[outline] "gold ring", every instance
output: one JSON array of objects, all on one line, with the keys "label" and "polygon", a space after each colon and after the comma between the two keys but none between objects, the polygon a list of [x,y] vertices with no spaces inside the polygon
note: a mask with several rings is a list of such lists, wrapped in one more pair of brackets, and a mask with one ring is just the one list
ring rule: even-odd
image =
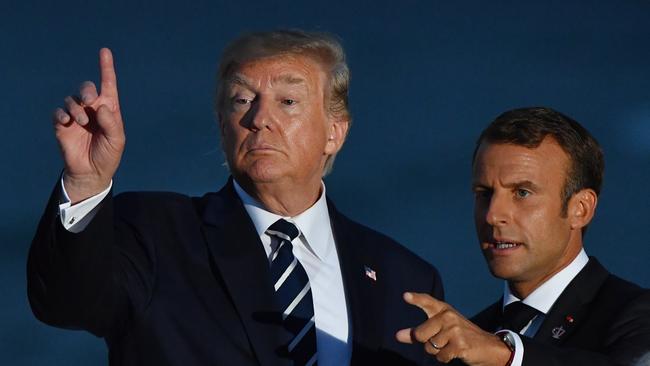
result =
[{"label": "gold ring", "polygon": [[439,350],[443,347],[437,345],[432,339],[429,339],[429,342],[431,346],[437,350]]}]

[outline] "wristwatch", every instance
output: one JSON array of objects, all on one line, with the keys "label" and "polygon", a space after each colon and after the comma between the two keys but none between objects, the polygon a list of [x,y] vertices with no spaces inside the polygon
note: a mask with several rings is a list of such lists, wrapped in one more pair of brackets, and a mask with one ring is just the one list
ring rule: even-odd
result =
[{"label": "wristwatch", "polygon": [[514,359],[516,344],[515,339],[512,333],[508,331],[500,331],[496,333],[496,334],[506,346],[510,349],[511,353],[510,357],[507,363],[506,362],[506,366],[511,366],[512,362]]},{"label": "wristwatch", "polygon": [[500,337],[500,338],[502,342],[504,342],[509,349],[514,353],[515,349],[516,345],[514,336],[509,332],[507,331],[501,331],[496,334]]}]

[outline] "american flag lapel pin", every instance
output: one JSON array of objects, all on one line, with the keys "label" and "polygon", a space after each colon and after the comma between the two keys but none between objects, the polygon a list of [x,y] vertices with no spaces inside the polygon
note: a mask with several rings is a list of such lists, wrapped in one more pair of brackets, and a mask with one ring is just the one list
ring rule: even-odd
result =
[{"label": "american flag lapel pin", "polygon": [[375,271],[369,267],[368,266],[364,266],[365,275],[372,280],[376,282],[377,280],[377,275]]}]

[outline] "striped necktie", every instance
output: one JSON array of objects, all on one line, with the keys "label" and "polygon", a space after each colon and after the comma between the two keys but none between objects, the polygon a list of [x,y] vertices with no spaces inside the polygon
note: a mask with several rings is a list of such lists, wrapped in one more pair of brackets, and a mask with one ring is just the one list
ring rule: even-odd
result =
[{"label": "striped necktie", "polygon": [[275,292],[275,300],[282,314],[282,324],[292,335],[286,350],[289,356],[293,360],[295,365],[317,365],[316,332],[314,318],[314,312],[312,295],[308,277],[303,267],[293,254],[292,240],[299,236],[299,231],[295,225],[281,218],[270,226],[265,232],[270,236],[277,239],[278,245],[276,250],[272,253],[271,274]]}]

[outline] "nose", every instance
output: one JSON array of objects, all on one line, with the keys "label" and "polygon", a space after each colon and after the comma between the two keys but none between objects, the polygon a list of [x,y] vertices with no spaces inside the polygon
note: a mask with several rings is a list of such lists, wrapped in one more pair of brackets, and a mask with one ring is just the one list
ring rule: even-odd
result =
[{"label": "nose", "polygon": [[487,202],[487,205],[485,215],[485,221],[490,225],[494,227],[499,226],[503,226],[508,223],[510,215],[510,201],[506,195],[494,193]]},{"label": "nose", "polygon": [[269,128],[271,126],[273,119],[273,115],[271,103],[260,97],[253,101],[251,107],[248,112],[248,126],[251,130],[258,131]]}]

